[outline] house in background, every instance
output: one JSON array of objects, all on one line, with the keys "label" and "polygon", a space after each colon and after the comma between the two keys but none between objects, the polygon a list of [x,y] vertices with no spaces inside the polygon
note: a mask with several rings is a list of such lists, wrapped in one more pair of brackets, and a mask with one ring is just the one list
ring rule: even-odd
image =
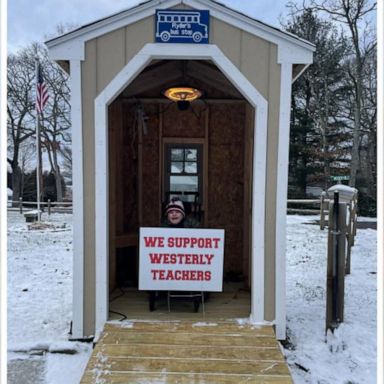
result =
[{"label": "house in background", "polygon": [[[159,226],[162,202],[177,185],[185,184],[198,195],[201,206],[203,228],[225,228],[224,277],[237,276],[250,291],[249,316],[254,323],[274,322],[278,339],[285,339],[285,223],[287,192],[291,85],[312,61],[314,46],[308,42],[251,18],[211,0],[153,0],[85,26],[47,42],[51,58],[71,74],[72,98],[74,239],[73,339],[97,334],[108,319],[109,293],[117,284],[118,255],[127,255],[130,270],[136,272],[139,227]],[[164,91],[177,85],[187,85],[201,92],[201,98],[186,105],[169,101],[164,95]],[[197,19],[196,12],[206,19]],[[178,31],[185,31],[182,39]]]}]

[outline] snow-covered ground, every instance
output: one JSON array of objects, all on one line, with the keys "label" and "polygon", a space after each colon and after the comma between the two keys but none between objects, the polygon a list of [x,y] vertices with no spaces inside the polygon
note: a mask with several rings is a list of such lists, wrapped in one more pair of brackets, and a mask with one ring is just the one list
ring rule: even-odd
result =
[{"label": "snow-covered ground", "polygon": [[376,277],[376,258],[377,231],[372,229],[359,229],[352,249],[351,262],[351,274],[345,278],[345,295],[344,322],[333,335],[325,336],[325,321],[327,250],[327,230],[320,231],[318,225],[310,225],[319,217],[287,216],[287,323],[289,340],[292,344],[291,350],[284,349],[295,383],[344,384],[376,384]]},{"label": "snow-covered ground", "polygon": [[[327,340],[324,335],[325,319],[327,232],[319,230],[319,225],[309,224],[317,217],[287,216],[287,321],[289,341],[288,348],[284,349],[295,383],[342,384],[376,384],[376,231],[371,229],[358,230],[355,245],[352,250],[352,262],[351,275],[347,276],[345,284],[345,321],[334,335],[330,335]],[[29,230],[22,215],[17,212],[8,212],[8,341],[10,376],[9,384],[43,383],[48,384],[75,384],[79,381],[91,351],[90,344],[67,342],[70,328],[72,292],[72,216],[67,214],[54,214],[49,218],[50,228],[42,230]],[[39,373],[41,379],[21,379],[24,366],[30,378],[32,369]]]},{"label": "snow-covered ground", "polygon": [[[78,383],[91,351],[91,346],[87,344],[68,341],[68,333],[70,329],[72,297],[72,214],[54,214],[49,217],[44,213],[41,219],[50,224],[50,228],[42,230],[28,230],[28,225],[25,221],[24,216],[16,212],[8,212],[8,336],[9,384],[43,383],[58,384]],[[31,375],[30,371],[38,367],[42,372],[43,378],[38,382],[36,378],[28,379]],[[25,372],[20,368],[25,366]],[[23,360],[23,364],[18,360]]]}]

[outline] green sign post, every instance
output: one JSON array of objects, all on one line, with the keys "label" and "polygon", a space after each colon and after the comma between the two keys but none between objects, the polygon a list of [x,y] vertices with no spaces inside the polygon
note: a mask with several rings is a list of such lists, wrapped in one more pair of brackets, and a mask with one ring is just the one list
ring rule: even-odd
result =
[{"label": "green sign post", "polygon": [[337,176],[330,176],[330,179],[334,181],[348,181],[350,178],[350,176],[346,175],[341,175]]}]

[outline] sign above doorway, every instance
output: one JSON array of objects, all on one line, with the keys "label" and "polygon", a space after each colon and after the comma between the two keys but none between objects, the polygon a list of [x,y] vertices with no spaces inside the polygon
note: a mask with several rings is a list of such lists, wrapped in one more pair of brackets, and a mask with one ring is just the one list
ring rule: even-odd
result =
[{"label": "sign above doorway", "polygon": [[155,35],[157,43],[183,43],[208,44],[209,36],[209,11],[205,10],[156,10],[156,16]]}]

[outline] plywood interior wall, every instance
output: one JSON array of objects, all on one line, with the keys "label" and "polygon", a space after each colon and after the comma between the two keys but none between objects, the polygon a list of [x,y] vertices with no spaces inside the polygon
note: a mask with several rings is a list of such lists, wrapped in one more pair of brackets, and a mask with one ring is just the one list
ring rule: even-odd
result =
[{"label": "plywood interior wall", "polygon": [[[208,211],[204,225],[208,228],[225,228],[225,248],[224,277],[229,280],[239,280],[247,282],[249,263],[249,244],[243,243],[249,241],[250,183],[251,168],[249,164],[252,150],[245,142],[250,135],[247,125],[247,106],[245,102],[196,104],[189,111],[179,111],[175,104],[145,103],[140,105],[118,98],[109,108],[109,141],[110,241],[110,289],[116,286],[116,249],[137,245],[137,234],[140,226],[159,226],[161,216],[161,202],[164,197],[161,178],[162,160],[162,140],[172,138],[176,140],[197,139],[204,142],[207,159],[207,170],[205,184],[207,200],[203,208]],[[140,122],[138,108],[143,108],[146,124],[145,130]]]},{"label": "plywood interior wall", "polygon": [[244,125],[245,111],[244,104],[213,104],[210,111],[209,130],[209,219],[208,227],[225,228],[225,246],[224,275],[228,279],[240,279],[243,271],[243,242],[244,220],[243,214],[244,188]]}]

